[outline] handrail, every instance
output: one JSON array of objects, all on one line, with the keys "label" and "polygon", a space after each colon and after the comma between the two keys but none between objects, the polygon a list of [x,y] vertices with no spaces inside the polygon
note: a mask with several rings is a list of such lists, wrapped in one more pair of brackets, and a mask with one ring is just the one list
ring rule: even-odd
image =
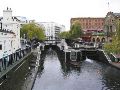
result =
[{"label": "handrail", "polygon": [[37,47],[38,44],[34,44],[36,45],[33,45],[33,47],[27,47],[24,49],[15,50],[17,51],[4,57],[0,58],[0,74],[3,70],[4,71],[8,68],[10,68],[8,67],[14,64],[14,63],[18,61],[22,58],[24,58],[27,54],[31,52],[31,48],[33,48],[33,49]]}]

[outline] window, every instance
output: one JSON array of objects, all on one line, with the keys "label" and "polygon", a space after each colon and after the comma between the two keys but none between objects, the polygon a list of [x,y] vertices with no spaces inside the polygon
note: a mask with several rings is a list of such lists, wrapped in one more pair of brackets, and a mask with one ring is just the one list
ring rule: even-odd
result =
[{"label": "window", "polygon": [[2,50],[2,45],[0,45],[0,50]]}]

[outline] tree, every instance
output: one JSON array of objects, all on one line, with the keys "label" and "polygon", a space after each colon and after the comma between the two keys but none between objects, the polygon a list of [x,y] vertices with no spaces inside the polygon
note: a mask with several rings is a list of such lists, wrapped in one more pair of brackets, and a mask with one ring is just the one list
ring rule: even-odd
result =
[{"label": "tree", "polygon": [[63,38],[68,39],[70,35],[69,36],[69,32],[65,31],[60,33],[60,38]]},{"label": "tree", "polygon": [[118,40],[120,40],[120,20],[118,20],[117,23],[116,35]]},{"label": "tree", "polygon": [[40,27],[38,26],[34,23],[31,23],[23,25],[20,31],[20,36],[24,38],[24,34],[28,40],[38,39],[39,40],[43,40],[41,41],[45,40],[44,30]]},{"label": "tree", "polygon": [[80,38],[83,34],[81,26],[79,22],[77,20],[76,23],[75,21],[71,27],[71,28],[70,32],[69,30],[70,36],[71,39]]}]

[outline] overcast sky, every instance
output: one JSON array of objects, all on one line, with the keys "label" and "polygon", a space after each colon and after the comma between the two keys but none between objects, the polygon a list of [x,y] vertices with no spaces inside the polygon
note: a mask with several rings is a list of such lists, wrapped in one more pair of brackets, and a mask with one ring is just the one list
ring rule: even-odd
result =
[{"label": "overcast sky", "polygon": [[[30,19],[34,19],[38,22],[44,22],[51,21],[56,22],[60,24],[62,24],[66,26],[66,30],[70,29],[69,28],[70,22],[70,18],[75,17],[105,17],[105,16],[108,11],[119,12],[120,12],[120,0],[0,0],[0,16],[2,16],[3,12],[2,12],[4,8],[5,10],[7,6],[13,10],[13,15],[16,16],[24,16]],[[108,6],[108,1],[109,3],[109,9]]]}]

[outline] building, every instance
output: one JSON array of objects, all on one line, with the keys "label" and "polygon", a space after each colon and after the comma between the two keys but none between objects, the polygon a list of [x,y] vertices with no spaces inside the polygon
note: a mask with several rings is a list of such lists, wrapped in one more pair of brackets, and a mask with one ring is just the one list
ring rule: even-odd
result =
[{"label": "building", "polygon": [[[105,18],[101,18],[99,17],[95,18],[89,17],[82,17],[78,18],[71,18],[71,19],[70,23],[71,21],[71,25],[75,23],[73,22],[77,22],[76,21],[80,23],[83,31],[84,33],[83,37],[82,37],[84,41],[89,41],[87,42],[92,41],[96,41],[98,37],[98,35],[95,35],[96,34],[103,32],[104,32],[104,26]],[[94,36],[96,36],[96,40],[91,40],[93,35],[94,34]]]},{"label": "building", "polygon": [[105,19],[103,18],[94,18],[88,17],[84,18],[80,17],[82,18],[71,18],[71,25],[76,21],[77,21],[81,24],[83,32],[84,31],[99,31],[103,30],[104,26],[104,23]]},{"label": "building", "polygon": [[[39,22],[39,25],[46,31],[44,31],[46,38],[47,41],[48,39],[48,42],[53,43],[55,39],[56,40],[59,40],[59,33],[65,30],[65,26],[63,25],[58,24],[54,22]],[[51,41],[50,42],[50,40],[51,40]]]},{"label": "building", "polygon": [[120,20],[120,13],[118,13],[108,12],[105,18],[105,31],[107,38],[107,39],[109,42],[112,36],[116,31],[116,21],[119,20]]},{"label": "building", "polygon": [[12,16],[12,12],[11,8],[7,8],[6,10],[3,10],[3,17],[1,17],[0,22],[0,58],[5,56],[6,55],[12,54],[13,53],[17,50],[21,48],[20,39],[20,30],[21,24],[24,22],[20,21],[17,17]]}]

